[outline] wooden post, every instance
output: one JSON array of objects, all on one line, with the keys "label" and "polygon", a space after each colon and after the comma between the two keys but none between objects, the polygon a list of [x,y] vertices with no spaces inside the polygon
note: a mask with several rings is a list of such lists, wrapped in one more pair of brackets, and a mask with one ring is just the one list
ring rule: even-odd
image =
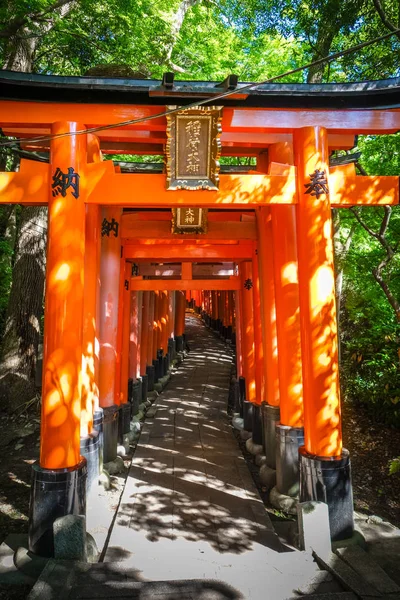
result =
[{"label": "wooden post", "polygon": [[128,389],[129,367],[129,354],[130,332],[130,320],[131,308],[130,304],[131,298],[130,286],[131,266],[129,262],[124,265],[124,274],[123,297],[122,308],[123,312],[122,327],[122,338],[121,361],[121,373],[120,396],[120,400],[121,404],[128,402]]},{"label": "wooden post", "polygon": [[51,127],[51,136],[68,135],[64,137],[54,137],[50,143],[50,182],[48,206],[48,240],[46,274],[45,318],[40,451],[40,463],[33,464],[31,487],[29,530],[29,550],[42,556],[50,556],[52,551],[53,527],[56,518],[70,514],[85,516],[87,464],[80,452],[80,421],[82,388],[81,375],[82,371],[85,249],[86,145],[86,135],[78,136],[73,134],[85,126],[74,122],[56,122]]},{"label": "wooden post", "polygon": [[153,331],[154,327],[155,301],[155,292],[151,290],[149,298],[149,311],[147,327],[147,334],[148,338],[147,347],[147,365],[152,367],[153,355],[153,337],[154,339]]},{"label": "wooden post", "polygon": [[316,197],[305,192],[311,181],[309,176],[317,171],[329,173],[327,133],[323,127],[307,127],[295,131],[295,155],[298,172],[298,202],[297,210],[300,295],[303,368],[305,447],[309,454],[325,457],[336,457],[341,455],[342,449],[341,417],[340,410],[337,344],[337,330],[335,296],[331,211],[329,195],[323,193]]},{"label": "wooden post", "polygon": [[243,358],[243,372],[246,382],[246,400],[254,403],[256,399],[255,378],[254,336],[253,292],[253,283],[252,262],[246,261],[239,265],[242,288],[240,292],[241,296],[242,321],[241,326],[241,330]]},{"label": "wooden post", "polygon": [[255,359],[255,378],[256,390],[255,401],[259,406],[265,398],[265,377],[263,359],[263,343],[261,321],[261,311],[260,288],[258,261],[258,254],[257,249],[255,246],[252,264],[253,274],[253,302],[254,324],[254,335],[255,351],[254,355]]},{"label": "wooden post", "polygon": [[139,321],[139,313],[140,309],[139,305],[140,301],[140,292],[136,291],[132,291],[131,294],[130,324],[129,347],[129,378],[136,380],[138,376],[139,367],[138,362],[138,356],[140,356],[140,346],[139,329],[138,325]]},{"label": "wooden post", "polygon": [[98,261],[100,250],[100,213],[98,205],[86,205],[85,248],[85,264],[84,287],[83,330],[82,377],[82,402],[81,425],[81,437],[86,437],[91,433],[93,424],[93,413],[99,405],[98,372],[98,363],[95,358],[96,346],[96,339],[98,335],[97,305]]},{"label": "wooden post", "polygon": [[350,538],[354,531],[352,484],[349,453],[342,445],[337,333],[331,211],[329,193],[329,165],[327,131],[322,127],[306,127],[294,131],[294,148],[298,177],[297,231],[298,235],[299,280],[303,369],[304,427],[304,447],[300,448],[300,501],[322,501],[328,504],[331,539],[336,540]]},{"label": "wooden post", "polygon": [[148,355],[149,331],[150,305],[150,291],[144,291],[143,294],[142,326],[141,329],[140,360],[140,375],[142,376],[146,375],[146,368],[148,361]]},{"label": "wooden post", "polygon": [[[80,462],[80,429],[82,346],[84,291],[85,201],[84,173],[86,162],[86,136],[71,136],[52,140],[50,164],[52,180],[56,181],[58,170],[65,174],[71,169],[80,177],[79,184],[75,189],[71,186],[59,194],[56,187],[49,189],[49,212],[45,315],[41,431],[40,466],[46,469],[56,469],[74,467]],[[74,122],[59,122],[52,125],[52,135],[73,132],[83,127]]]},{"label": "wooden post", "polygon": [[118,311],[120,276],[120,265],[121,247],[119,227],[120,223],[121,211],[120,207],[108,207],[102,209],[102,225],[114,226],[113,230],[103,234],[101,240],[101,280],[100,303],[100,363],[99,380],[100,404],[103,408],[111,407],[117,403],[115,396],[116,361],[117,343]]},{"label": "wooden post", "polygon": [[115,380],[115,397],[117,405],[122,403],[121,392],[121,379],[122,357],[123,331],[124,299],[125,301],[124,284],[126,277],[125,268],[124,247],[121,245],[121,254],[119,280],[119,293],[118,316],[117,336],[116,355]]},{"label": "wooden post", "polygon": [[282,425],[298,428],[303,426],[303,404],[302,371],[298,274],[296,224],[296,212],[294,207],[278,205],[271,208],[272,214],[273,244],[277,326],[279,383],[280,397],[280,421]]}]

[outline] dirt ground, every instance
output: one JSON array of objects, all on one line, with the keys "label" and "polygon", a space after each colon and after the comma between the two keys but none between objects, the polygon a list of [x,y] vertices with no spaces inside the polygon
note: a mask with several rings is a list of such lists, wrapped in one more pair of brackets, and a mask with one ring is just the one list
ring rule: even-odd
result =
[{"label": "dirt ground", "polygon": [[[358,512],[377,515],[400,527],[400,474],[389,476],[388,471],[389,460],[400,455],[400,431],[376,424],[372,424],[370,418],[361,410],[344,403],[343,412],[344,434],[344,443],[351,453],[355,507]],[[29,512],[29,494],[32,463],[39,457],[39,415],[37,406],[31,408],[30,412],[19,415],[0,417],[0,543],[4,540],[8,533],[14,532],[19,533],[27,532]]]}]

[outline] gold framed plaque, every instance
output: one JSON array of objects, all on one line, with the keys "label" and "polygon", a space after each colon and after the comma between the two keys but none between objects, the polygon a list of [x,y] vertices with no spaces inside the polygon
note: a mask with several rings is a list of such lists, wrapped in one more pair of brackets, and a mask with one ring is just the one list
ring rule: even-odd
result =
[{"label": "gold framed plaque", "polygon": [[208,213],[208,209],[195,207],[184,207],[180,208],[172,208],[172,233],[179,234],[195,233],[199,234],[203,233],[207,233],[207,227],[208,223],[207,219]]},{"label": "gold framed plaque", "polygon": [[[222,107],[211,107],[201,106],[180,111],[171,115],[167,115],[167,136],[166,155],[167,189],[172,190],[184,189],[189,190],[218,190],[221,147],[220,137],[221,133]],[[175,106],[167,106],[168,109],[178,108]]]}]

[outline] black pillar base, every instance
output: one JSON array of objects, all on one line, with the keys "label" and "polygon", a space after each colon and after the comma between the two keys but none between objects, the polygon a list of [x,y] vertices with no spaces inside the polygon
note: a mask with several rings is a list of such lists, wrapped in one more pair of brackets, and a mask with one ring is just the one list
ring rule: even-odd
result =
[{"label": "black pillar base", "polygon": [[238,384],[237,380],[233,377],[232,376],[230,383],[227,408],[227,413],[230,414],[235,410],[235,406],[237,402],[236,399],[238,396]]},{"label": "black pillar base", "polygon": [[252,433],[252,437],[254,444],[262,445],[263,443],[262,423],[261,416],[261,405],[253,404],[253,412]]},{"label": "black pillar base", "polygon": [[261,406],[262,415],[263,437],[264,452],[266,457],[266,462],[267,466],[273,469],[276,469],[276,436],[275,429],[280,419],[280,410],[279,406],[274,406],[264,403]]},{"label": "black pillar base", "polygon": [[231,342],[233,347],[237,346],[236,345],[236,332],[233,332],[232,330],[231,337]]},{"label": "black pillar base", "polygon": [[103,409],[99,407],[98,409],[94,411],[93,420],[93,430],[98,432],[98,442],[99,464],[99,474],[101,474],[103,469],[103,438],[104,416]]},{"label": "black pillar base", "polygon": [[245,379],[242,375],[238,378],[239,386],[239,409],[240,417],[244,418],[243,417],[243,411],[244,403],[246,399],[246,390]]},{"label": "black pillar base", "polygon": [[175,336],[176,347],[176,351],[178,352],[182,352],[184,348],[183,343],[183,336]]},{"label": "black pillar base", "polygon": [[86,488],[87,468],[86,459],[82,458],[76,466],[64,469],[51,470],[42,468],[37,462],[32,468],[28,541],[30,551],[40,556],[49,557],[54,557],[54,546],[53,525],[56,519],[68,515],[86,515]]},{"label": "black pillar base", "polygon": [[152,364],[153,362],[154,374],[154,382],[157,383],[159,378],[159,363],[158,359],[153,359]]},{"label": "black pillar base", "polygon": [[147,400],[148,388],[148,375],[146,374],[141,376],[142,385],[141,390],[141,402],[143,403]]},{"label": "black pillar base", "polygon": [[158,349],[157,352],[157,356],[158,364],[156,367],[157,371],[158,379],[162,378],[165,375],[164,370],[164,364],[163,360],[164,356],[163,351],[162,349]]},{"label": "black pillar base", "polygon": [[335,541],[351,538],[354,531],[353,508],[353,499],[351,475],[351,464],[348,450],[344,449],[340,458],[332,458],[318,457],[308,454],[303,446],[299,449],[300,465],[300,502],[313,501],[321,501],[328,505],[331,539]]},{"label": "black pillar base", "polygon": [[282,494],[294,497],[299,493],[299,449],[304,443],[304,429],[291,427],[279,424],[277,424],[275,429],[276,433],[276,479],[278,491]]},{"label": "black pillar base", "polygon": [[139,410],[139,406],[141,402],[141,392],[140,381],[137,379],[132,381],[132,394],[130,402],[131,404],[131,417],[132,417],[138,414]]},{"label": "black pillar base", "polygon": [[253,415],[254,405],[252,402],[244,400],[243,405],[243,424],[244,430],[251,432],[252,432],[253,426]]},{"label": "black pillar base", "polygon": [[228,340],[232,340],[232,327],[230,324],[226,329],[226,339]]},{"label": "black pillar base", "polygon": [[86,437],[81,437],[80,442],[80,448],[81,456],[86,459],[87,465],[86,494],[87,498],[93,489],[94,492],[98,486],[99,468],[99,431],[94,430]]},{"label": "black pillar base", "polygon": [[103,408],[104,413],[103,432],[103,459],[105,464],[116,459],[117,454],[118,436],[118,416],[119,406],[113,404],[112,406]]},{"label": "black pillar base", "polygon": [[173,360],[174,356],[174,340],[171,338],[169,338],[168,341],[168,355],[170,363]]},{"label": "black pillar base", "polygon": [[122,443],[123,441],[123,437],[130,432],[131,408],[131,404],[128,402],[120,405],[118,413],[118,434],[119,442]]},{"label": "black pillar base", "polygon": [[170,361],[169,356],[167,353],[163,358],[163,369],[164,375],[168,375],[167,374],[169,371]]},{"label": "black pillar base", "polygon": [[153,365],[147,365],[146,369],[146,373],[148,378],[148,392],[150,392],[154,391],[155,375],[155,369]]}]

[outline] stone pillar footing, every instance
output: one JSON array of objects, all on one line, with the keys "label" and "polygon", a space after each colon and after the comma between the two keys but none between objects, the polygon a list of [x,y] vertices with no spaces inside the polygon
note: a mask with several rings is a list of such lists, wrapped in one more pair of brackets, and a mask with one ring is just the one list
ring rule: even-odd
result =
[{"label": "stone pillar footing", "polygon": [[272,469],[276,470],[276,441],[275,426],[279,423],[280,415],[280,410],[279,406],[274,406],[264,403],[261,406],[264,451],[266,458],[266,464]]},{"label": "stone pillar footing", "polygon": [[272,505],[276,508],[286,513],[293,515],[297,515],[297,509],[298,497],[294,497],[284,494],[280,493],[276,485],[271,491],[269,498]]},{"label": "stone pillar footing", "polygon": [[350,458],[348,450],[344,449],[340,458],[319,457],[308,454],[304,447],[301,447],[299,452],[300,460],[300,502],[316,501],[327,503],[329,512],[329,521],[332,542],[344,539],[351,538],[354,532],[353,501]]},{"label": "stone pillar footing", "polygon": [[104,413],[103,432],[103,458],[105,464],[115,459],[117,455],[118,433],[118,418],[119,406],[113,404],[112,406],[103,408]]},{"label": "stone pillar footing", "polygon": [[53,527],[56,520],[67,515],[80,515],[85,517],[86,511],[86,489],[87,467],[86,459],[82,458],[76,466],[63,469],[57,469],[51,470],[40,467],[39,463],[34,463],[32,471],[28,541],[30,551],[41,556],[54,557],[54,536]]}]

